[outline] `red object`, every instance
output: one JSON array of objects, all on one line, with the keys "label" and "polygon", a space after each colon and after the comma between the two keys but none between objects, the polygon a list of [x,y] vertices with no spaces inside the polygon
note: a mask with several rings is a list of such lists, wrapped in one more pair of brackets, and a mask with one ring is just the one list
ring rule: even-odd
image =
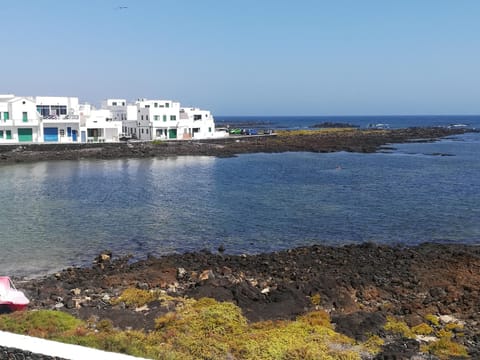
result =
[{"label": "red object", "polygon": [[24,294],[24,293],[16,289],[11,279],[5,275],[0,278],[0,308],[6,308],[10,311],[14,311],[25,310],[29,303],[29,301]]}]

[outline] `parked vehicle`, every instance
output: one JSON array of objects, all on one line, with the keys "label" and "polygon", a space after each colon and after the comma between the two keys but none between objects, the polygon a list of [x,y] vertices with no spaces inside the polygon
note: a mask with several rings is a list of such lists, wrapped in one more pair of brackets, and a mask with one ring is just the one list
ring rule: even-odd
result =
[{"label": "parked vehicle", "polygon": [[122,141],[135,140],[137,139],[137,135],[135,134],[127,135],[129,134],[120,134],[119,136],[119,140]]}]

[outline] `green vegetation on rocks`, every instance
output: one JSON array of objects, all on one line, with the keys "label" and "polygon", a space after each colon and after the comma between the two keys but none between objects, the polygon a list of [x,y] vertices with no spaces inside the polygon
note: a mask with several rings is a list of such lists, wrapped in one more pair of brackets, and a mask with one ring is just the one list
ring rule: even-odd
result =
[{"label": "green vegetation on rocks", "polygon": [[[156,319],[156,329],[150,332],[136,331],[123,331],[114,328],[109,320],[103,319],[95,323],[82,321],[64,312],[44,310],[21,312],[0,316],[0,330],[35,336],[116,352],[157,359],[278,359],[329,359],[356,360],[361,358],[360,353],[376,353],[381,343],[378,338],[364,344],[357,344],[351,339],[334,331],[328,314],[320,309],[299,317],[296,321],[268,321],[249,324],[237,306],[228,302],[220,302],[207,298],[197,300],[182,298],[175,301],[175,310]],[[158,294],[140,290],[130,290],[122,294],[116,301],[129,302],[130,296],[136,295],[137,302],[131,302],[132,306],[140,305],[151,299],[158,300]]]},{"label": "green vegetation on rocks", "polygon": [[39,311],[17,312],[7,315],[0,316],[0,329],[4,331],[33,336],[51,338],[73,330],[83,325],[82,321],[70,315],[60,311],[44,310]]},{"label": "green vegetation on rocks", "polygon": [[387,317],[387,322],[384,327],[384,329],[393,334],[406,338],[414,338],[418,335],[431,335],[438,339],[422,345],[420,350],[424,353],[428,353],[436,356],[440,359],[451,359],[452,357],[463,358],[461,357],[468,358],[468,352],[464,345],[454,341],[454,334],[451,330],[459,330],[464,327],[458,323],[450,323],[442,326],[438,317],[434,315],[429,314],[424,317],[431,325],[424,323],[418,325],[411,328],[403,321],[395,318],[391,316]]}]

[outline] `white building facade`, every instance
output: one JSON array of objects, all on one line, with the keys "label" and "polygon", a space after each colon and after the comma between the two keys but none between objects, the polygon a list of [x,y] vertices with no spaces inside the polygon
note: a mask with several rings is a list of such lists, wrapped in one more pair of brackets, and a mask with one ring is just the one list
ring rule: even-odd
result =
[{"label": "white building facade", "polygon": [[42,132],[40,117],[36,110],[36,104],[34,99],[29,97],[19,97],[12,95],[0,95],[0,144],[8,143],[27,142],[41,142]]},{"label": "white building facade", "polygon": [[79,102],[77,97],[62,97],[38,96],[35,97],[36,107],[36,112],[40,115],[43,132],[43,142],[74,143],[80,142],[79,136],[80,132]]},{"label": "white building facade", "polygon": [[202,139],[225,136],[225,133],[215,132],[214,118],[209,111],[196,108],[182,108],[179,102],[168,100],[154,100],[140,99],[130,104],[124,99],[108,99],[102,102],[101,108],[97,109],[88,104],[80,104],[77,97],[55,97],[49,96],[19,97],[12,94],[0,95],[0,144],[25,142],[36,143],[73,143],[116,142],[123,138],[132,138],[145,141],[156,140],[181,140]]},{"label": "white building facade", "polygon": [[118,142],[122,129],[122,122],[113,120],[113,113],[108,109],[96,109],[87,103],[80,105],[81,142],[85,143],[110,142]]}]

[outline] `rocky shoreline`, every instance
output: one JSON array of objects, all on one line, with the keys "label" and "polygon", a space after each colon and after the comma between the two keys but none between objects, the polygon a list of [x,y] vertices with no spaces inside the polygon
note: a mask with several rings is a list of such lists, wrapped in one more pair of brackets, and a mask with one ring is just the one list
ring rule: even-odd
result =
[{"label": "rocky shoreline", "polygon": [[91,268],[69,268],[41,279],[16,281],[32,301],[31,309],[54,309],[64,311],[82,319],[109,319],[117,328],[153,330],[155,319],[170,310],[168,304],[154,301],[141,308],[133,307],[114,301],[126,288],[159,289],[174,297],[213,298],[219,301],[229,301],[239,306],[250,321],[292,319],[309,311],[320,308],[329,313],[337,331],[361,341],[374,334],[386,340],[378,359],[404,359],[419,354],[420,344],[430,339],[411,339],[386,333],[384,327],[389,315],[401,319],[411,327],[424,323],[429,316],[435,316],[446,325],[450,323],[459,324],[453,328],[453,339],[465,346],[472,358],[480,358],[480,247],[463,245],[446,245],[427,243],[413,247],[394,247],[367,243],[340,247],[318,246],[303,247],[274,253],[236,256],[223,253],[200,252],[154,257],[132,263],[126,257],[114,259],[109,252],[101,253]]},{"label": "rocky shoreline", "polygon": [[315,152],[330,152],[341,151],[371,153],[379,150],[382,146],[410,141],[432,141],[444,137],[477,131],[472,129],[433,127],[429,128],[415,128],[383,130],[347,129],[335,129],[300,131],[282,131],[274,135],[258,136],[241,136],[218,139],[193,141],[133,142],[86,144],[58,144],[0,145],[0,164],[40,161],[59,160],[100,159],[145,158],[173,156],[207,156],[228,157],[246,153],[256,153],[260,152],[269,153],[298,151]]},{"label": "rocky shoreline", "polygon": [[[16,284],[31,300],[31,309],[50,309],[63,311],[85,320],[97,322],[107,319],[118,329],[138,329],[148,331],[155,328],[155,319],[173,310],[170,303],[156,300],[138,308],[118,299],[126,289],[156,290],[173,297],[202,298],[207,297],[235,303],[249,321],[288,320],[317,309],[328,311],[337,331],[362,342],[374,334],[385,342],[376,359],[437,359],[421,353],[421,346],[437,340],[434,336],[407,337],[384,329],[391,316],[404,322],[411,328],[426,325],[436,326],[440,332],[447,328],[453,340],[466,348],[471,358],[480,358],[480,246],[452,245],[427,243],[412,247],[389,246],[367,243],[337,247],[318,245],[256,255],[229,255],[227,249],[220,248],[218,254],[205,251],[148,258],[134,262],[128,257],[115,258],[108,250],[98,256],[91,267],[67,269],[41,278],[28,280],[16,279]],[[444,137],[474,131],[470,129],[414,128],[394,130],[376,130],[344,129],[329,131],[285,132],[275,136],[230,138],[196,142],[192,141],[108,144],[0,146],[0,164],[53,160],[143,158],[183,155],[232,156],[243,153],[301,151],[320,152],[348,151],[353,152],[375,152],[389,144],[411,141],[432,141]],[[433,317],[438,324],[428,323]]]}]

